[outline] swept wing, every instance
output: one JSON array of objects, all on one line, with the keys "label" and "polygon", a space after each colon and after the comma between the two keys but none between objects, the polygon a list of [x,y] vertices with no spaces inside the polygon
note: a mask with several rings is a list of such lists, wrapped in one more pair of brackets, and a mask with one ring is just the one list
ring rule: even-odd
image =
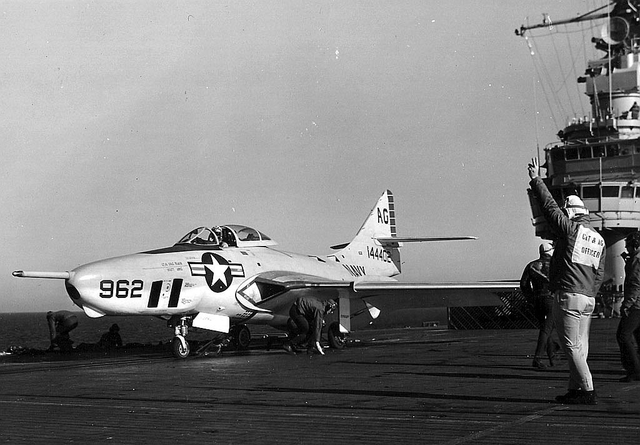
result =
[{"label": "swept wing", "polygon": [[314,290],[317,296],[328,298],[369,299],[376,297],[388,298],[390,302],[396,299],[421,298],[421,307],[487,306],[502,305],[498,293],[510,292],[518,290],[518,281],[504,281],[452,283],[405,283],[397,281],[348,281],[332,280],[316,276],[282,271],[265,273],[256,277],[255,282],[271,285],[278,287],[279,291],[262,301],[258,306],[271,307],[277,306],[273,300],[291,300],[293,291],[308,290]]}]

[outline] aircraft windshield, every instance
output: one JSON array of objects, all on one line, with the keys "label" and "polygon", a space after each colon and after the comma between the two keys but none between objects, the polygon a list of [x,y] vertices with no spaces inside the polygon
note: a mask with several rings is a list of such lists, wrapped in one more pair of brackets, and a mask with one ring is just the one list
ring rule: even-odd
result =
[{"label": "aircraft windshield", "polygon": [[206,227],[200,227],[193,230],[186,235],[177,242],[180,244],[207,245],[218,245],[219,243],[218,239],[215,233],[210,229]]},{"label": "aircraft windshield", "polygon": [[188,244],[196,246],[214,246],[223,248],[230,247],[251,247],[275,245],[276,243],[268,236],[250,227],[241,225],[226,225],[224,226],[215,226],[211,228],[205,227],[199,227],[191,231],[179,240],[177,244]]},{"label": "aircraft windshield", "polygon": [[250,227],[238,225],[228,225],[228,227],[234,231],[237,235],[239,241],[251,241],[270,240],[270,238],[264,234]]}]

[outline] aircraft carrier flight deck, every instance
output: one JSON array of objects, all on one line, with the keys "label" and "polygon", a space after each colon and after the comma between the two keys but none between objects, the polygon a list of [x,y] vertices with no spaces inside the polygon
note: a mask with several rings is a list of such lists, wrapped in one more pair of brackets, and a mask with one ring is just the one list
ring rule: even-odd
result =
[{"label": "aircraft carrier flight deck", "polygon": [[554,396],[565,393],[568,371],[566,360],[542,371],[531,368],[531,357],[537,337],[537,330],[483,330],[463,331],[421,328],[357,331],[346,349],[327,351],[325,356],[300,354],[291,356],[274,344],[269,350],[259,344],[245,352],[223,352],[222,356],[193,356],[181,361],[164,350],[62,355],[54,353],[36,357],[0,357],[0,443],[109,443],[116,444],[165,443],[309,443],[532,444],[569,444],[636,443],[640,433],[640,382],[619,383],[622,373],[615,336],[617,319],[593,320],[589,360],[599,398],[596,406],[554,404]]}]

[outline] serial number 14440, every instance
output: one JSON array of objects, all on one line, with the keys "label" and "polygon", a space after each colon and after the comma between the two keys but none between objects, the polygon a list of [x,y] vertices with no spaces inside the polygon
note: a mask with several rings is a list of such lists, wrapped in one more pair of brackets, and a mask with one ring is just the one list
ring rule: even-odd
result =
[{"label": "serial number 14440", "polygon": [[379,260],[385,262],[390,263],[392,262],[391,257],[389,251],[376,247],[371,247],[367,246],[367,254],[368,258]]}]

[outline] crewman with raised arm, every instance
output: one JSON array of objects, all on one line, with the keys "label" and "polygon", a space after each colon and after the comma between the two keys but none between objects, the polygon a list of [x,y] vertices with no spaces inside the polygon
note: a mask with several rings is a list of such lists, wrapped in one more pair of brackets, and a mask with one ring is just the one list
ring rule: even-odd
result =
[{"label": "crewman with raised arm", "polygon": [[581,199],[575,195],[568,195],[561,210],[540,176],[540,168],[538,159],[534,157],[528,167],[530,186],[542,209],[545,219],[557,237],[554,244],[554,251],[550,265],[549,282],[550,290],[553,294],[553,316],[560,341],[569,363],[570,375],[567,394],[556,397],[557,402],[564,404],[582,404],[593,405],[597,403],[592,377],[587,361],[591,315],[595,307],[595,299],[604,277],[605,253],[605,242],[601,235],[590,226],[589,213]]}]

